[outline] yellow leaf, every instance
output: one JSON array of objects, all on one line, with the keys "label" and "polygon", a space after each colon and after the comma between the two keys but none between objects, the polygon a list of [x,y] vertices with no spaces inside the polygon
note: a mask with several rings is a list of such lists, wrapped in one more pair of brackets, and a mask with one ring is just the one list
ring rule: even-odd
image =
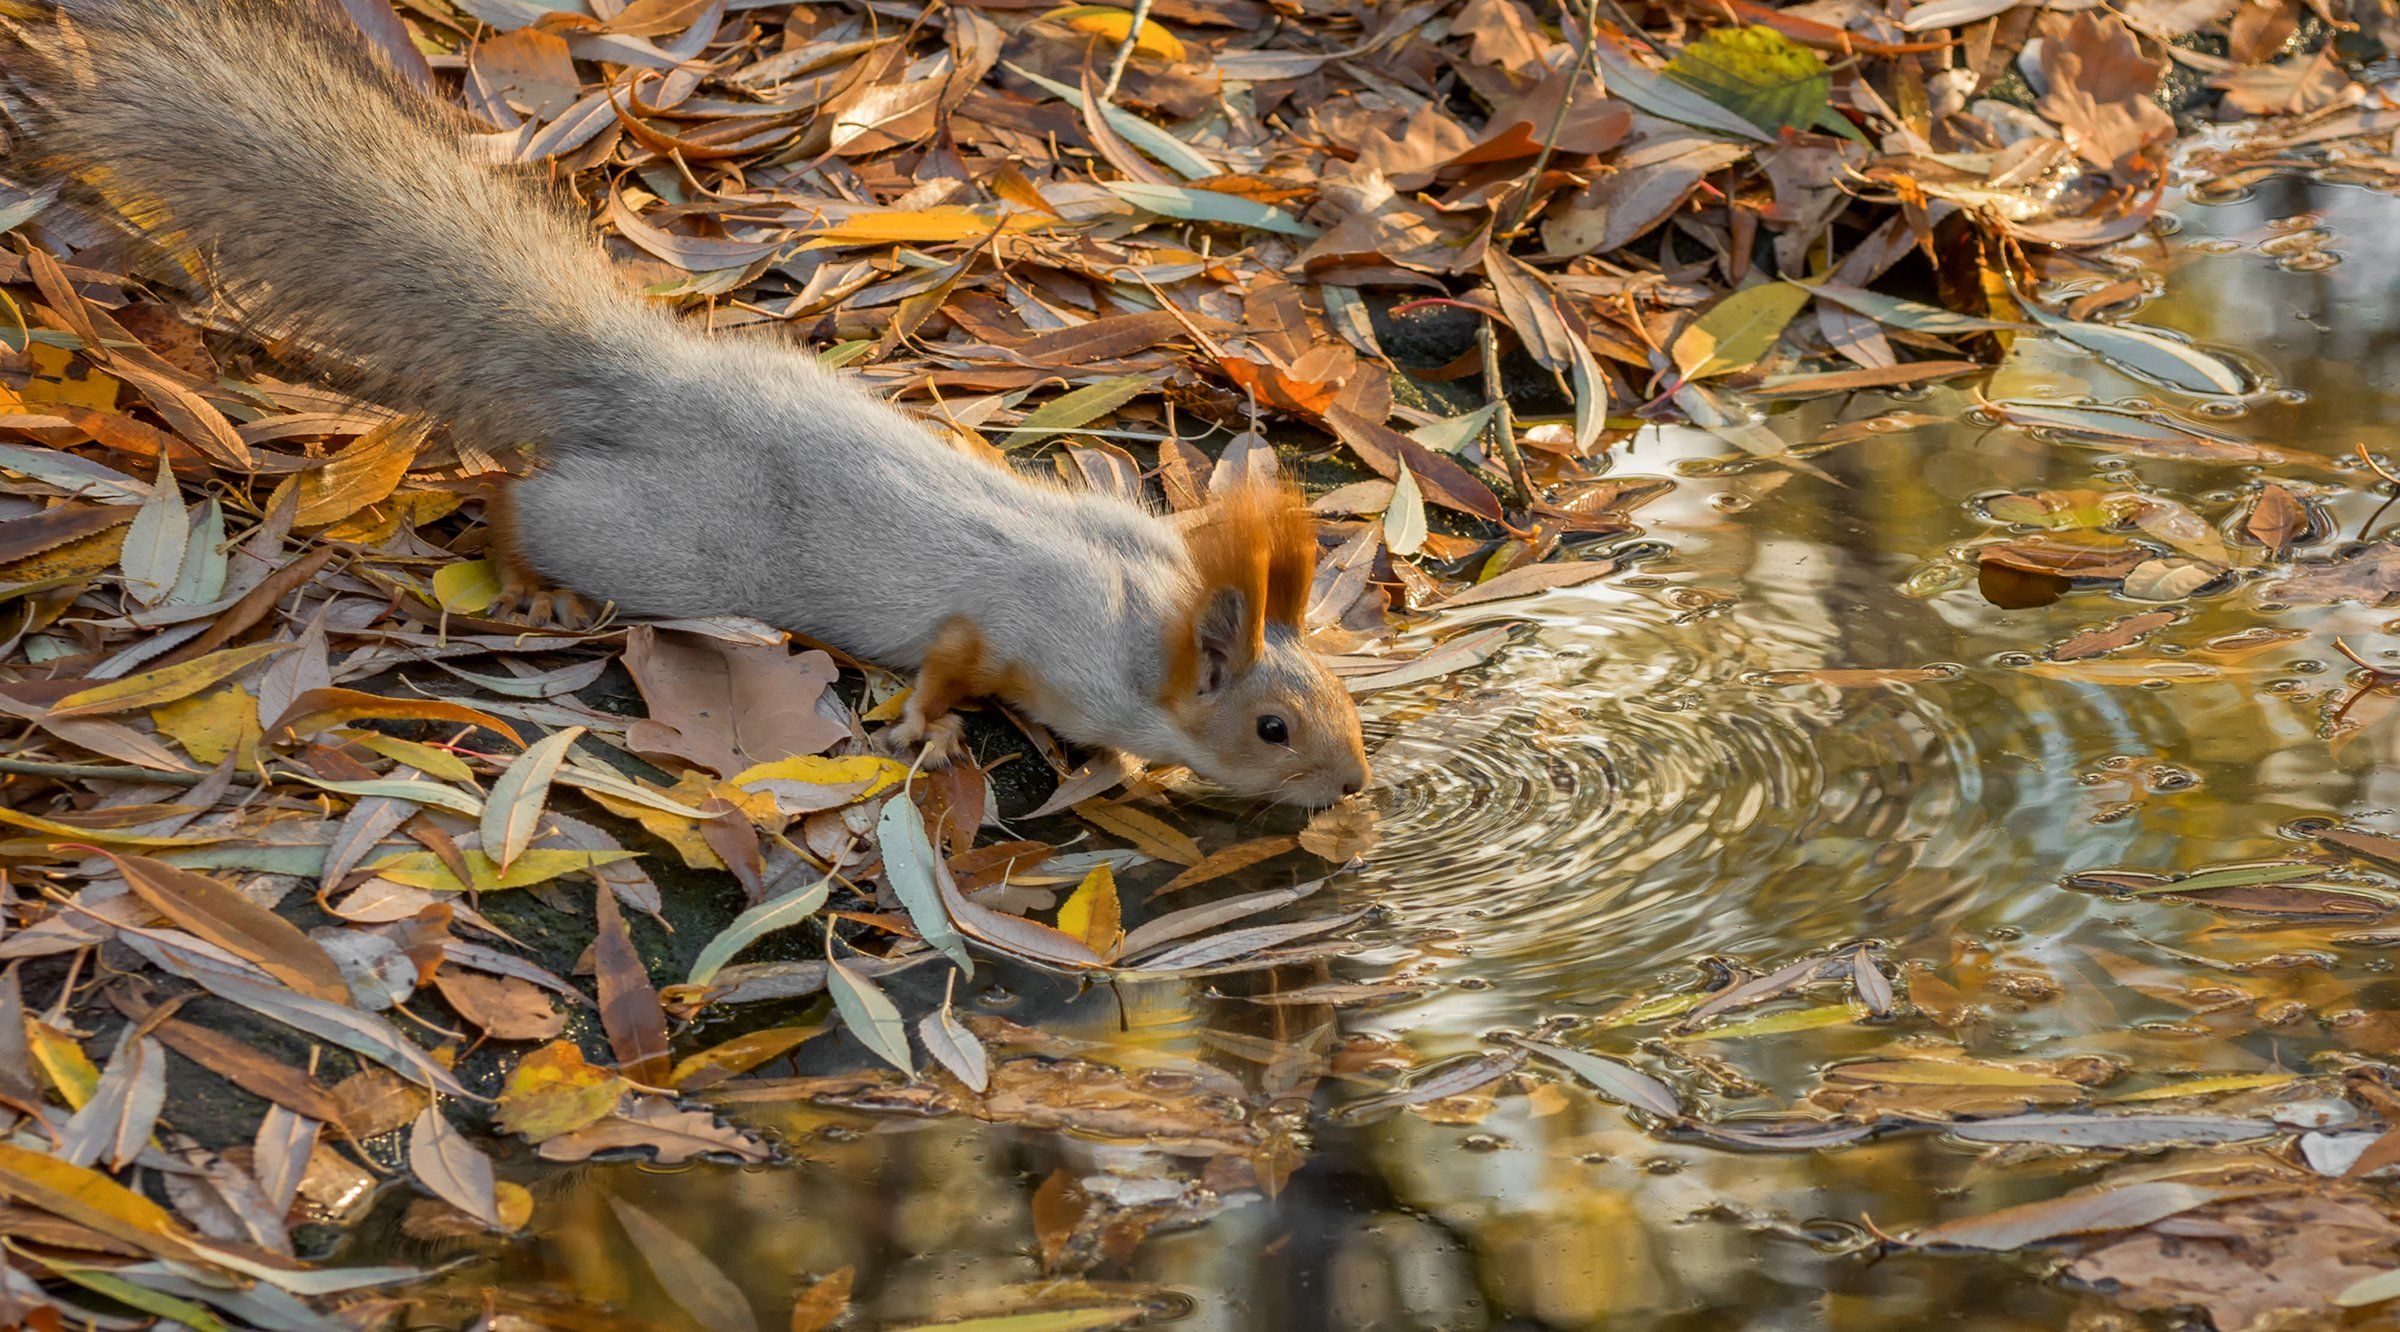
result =
[{"label": "yellow leaf", "polygon": [[101,1074],[77,1041],[39,1019],[26,1017],[25,1024],[32,1053],[52,1087],[71,1108],[79,1110],[92,1098]]},{"label": "yellow leaf", "polygon": [[1868,1015],[1868,1009],[1862,1004],[1846,1001],[1839,1003],[1800,1010],[1774,1013],[1751,1019],[1723,1024],[1687,1034],[1671,1034],[1666,1039],[1677,1042],[1708,1041],[1790,1033],[1850,1024]]},{"label": "yellow leaf", "polygon": [[551,1043],[523,1057],[509,1074],[497,1102],[496,1120],[503,1131],[521,1134],[534,1143],[593,1124],[613,1112],[630,1084],[612,1070],[589,1065],[576,1043],[562,1040]]},{"label": "yellow leaf", "polygon": [[[1062,22],[1071,28],[1121,42],[1132,27],[1132,16],[1129,11],[1101,5],[1074,5],[1053,10],[1041,16],[1045,20]],[[1180,63],[1186,58],[1185,48],[1178,38],[1155,21],[1145,20],[1135,46],[1136,51],[1169,63]]]},{"label": "yellow leaf", "polygon": [[2298,1075],[2287,1073],[2268,1073],[2264,1074],[2227,1075],[2174,1082],[2109,1098],[2113,1102],[2137,1102],[2170,1099],[2279,1086],[2299,1080]]},{"label": "yellow leaf", "polygon": [[668,1079],[668,1084],[684,1091],[697,1092],[775,1059],[827,1029],[823,1025],[800,1027],[776,1027],[752,1031],[685,1058],[677,1064]]},{"label": "yellow leaf", "polygon": [[843,803],[855,802],[878,794],[907,778],[908,768],[890,759],[871,755],[857,755],[841,757],[797,756],[753,766],[735,775],[728,784],[741,789],[769,780],[785,781],[826,788],[858,788]]},{"label": "yellow leaf", "polygon": [[89,827],[47,819],[0,807],[0,824],[22,828],[60,841],[107,845],[146,847],[169,847],[201,845],[226,840],[221,836],[164,836],[133,834],[106,828]]},{"label": "yellow leaf", "polygon": [[531,1220],[534,1208],[534,1198],[524,1186],[510,1181],[498,1181],[494,1184],[496,1212],[505,1230],[512,1232],[521,1231]]},{"label": "yellow leaf", "polygon": [[183,1230],[171,1215],[155,1203],[96,1172],[48,1154],[0,1142],[0,1190],[21,1202],[135,1245],[158,1256],[182,1260],[196,1259]]},{"label": "yellow leaf", "polygon": [[350,444],[324,466],[298,475],[295,482],[298,498],[293,525],[304,528],[328,526],[389,497],[414,460],[427,435],[422,423],[404,418],[385,422]]},{"label": "yellow leaf", "polygon": [[1013,214],[1004,218],[958,206],[939,206],[916,210],[870,210],[857,212],[813,232],[805,248],[860,244],[931,243],[979,239],[995,231],[1022,232],[1057,225],[1058,218]]},{"label": "yellow leaf", "polygon": [[86,578],[118,565],[129,528],[121,524],[0,567],[0,583],[23,585],[54,579],[65,580]]},{"label": "yellow leaf", "polygon": [[239,685],[210,694],[164,704],[151,710],[151,719],[159,731],[175,740],[191,758],[209,767],[222,763],[229,754],[241,753],[240,770],[254,772],[258,770],[256,751],[264,740],[254,697]]},{"label": "yellow leaf", "polygon": [[115,378],[78,360],[73,353],[64,348],[35,343],[29,348],[34,374],[22,391],[22,400],[27,403],[56,403],[80,406],[103,411],[113,411],[117,405],[120,384]]},{"label": "yellow leaf", "polygon": [[1059,911],[1056,926],[1060,931],[1076,937],[1104,959],[1113,959],[1123,939],[1120,904],[1111,866],[1104,862],[1093,868]]},{"label": "yellow leaf", "polygon": [[50,717],[64,719],[148,708],[191,696],[240,672],[263,659],[291,648],[291,643],[267,643],[227,649],[178,664],[113,680],[66,696],[51,708]]},{"label": "yellow leaf", "polygon": [[394,883],[431,891],[492,891],[523,887],[633,858],[634,852],[541,848],[520,853],[503,874],[479,849],[462,852],[472,881],[463,884],[433,852],[404,853],[364,867],[371,872]]},{"label": "yellow leaf", "polygon": [[1144,853],[1160,860],[1186,867],[1198,864],[1204,857],[1197,843],[1189,836],[1153,815],[1129,805],[1111,804],[1096,799],[1085,801],[1073,807],[1075,813],[1096,826],[1133,844]]},{"label": "yellow leaf", "polygon": [[861,715],[863,721],[881,723],[896,721],[904,716],[907,703],[914,692],[913,688],[903,688]]},{"label": "yellow leaf", "polygon": [[343,729],[333,733],[338,737],[439,779],[452,782],[471,782],[475,774],[471,766],[452,752],[421,743],[390,736],[375,731]]},{"label": "yellow leaf", "polygon": [[502,588],[497,567],[489,560],[472,560],[445,566],[432,576],[432,585],[436,601],[444,610],[458,614],[475,615],[489,609],[499,598]]}]

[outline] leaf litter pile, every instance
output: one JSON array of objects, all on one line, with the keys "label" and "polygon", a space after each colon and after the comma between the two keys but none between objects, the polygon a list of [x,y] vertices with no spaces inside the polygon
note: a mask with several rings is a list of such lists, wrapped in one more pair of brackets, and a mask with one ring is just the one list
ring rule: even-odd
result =
[{"label": "leaf litter pile", "polygon": [[[416,1269],[304,1262],[401,1180],[410,1235],[491,1242],[528,1224],[537,1162],[778,1159],[738,1108],[791,1097],[1172,1144],[1178,1187],[1141,1196],[1054,1177],[1039,1248],[1055,1273],[1117,1261],[1148,1231],[1278,1187],[1305,1153],[1301,1125],[1266,1110],[1338,1080],[1372,1085],[1338,1115],[1472,1115],[1476,1099],[1572,1077],[1670,1133],[1752,1150],[1810,1150],[1917,1127],[2031,1150],[2229,1144],[2124,1184],[1894,1238],[1892,1244],[2003,1250],[2063,1241],[2070,1276],[2240,1326],[2286,1297],[2367,1305],[2400,1293],[2400,1221],[2371,1178],[2399,1159],[2400,1107],[2372,1045],[2346,1070],[2196,1080],[2096,1102],[2115,1068],[1976,1059],[1936,1041],[1834,1068],[1785,1118],[1721,1121],[1636,1064],[1543,1036],[1401,1078],[1404,1057],[1338,1039],[1332,1010],[1409,996],[1411,983],[1325,980],[1259,1002],[1325,1020],[1284,1040],[1222,1043],[1244,1077],[1197,1063],[1173,1093],[1102,1049],[972,1009],[967,982],[993,967],[1108,985],[1253,972],[1337,954],[1358,913],[1308,908],[1326,874],[1372,847],[1371,815],[1345,807],[1290,832],[1199,840],[1176,772],[1132,773],[1008,720],[977,730],[977,762],[921,773],[875,748],[904,682],[750,622],[567,620],[503,605],[480,503],[511,442],[468,438],[317,385],[68,201],[11,190],[0,461],[0,702],[14,738],[0,764],[0,1197],[0,1317],[30,1326],[363,1327],[408,1314]],[[2388,15],[2293,3],[2135,3],[2119,12],[1992,1],[1531,5],[1515,0],[1170,0],[1111,6],[361,0],[348,6],[387,57],[488,126],[492,154],[573,180],[632,283],[728,335],[795,338],[994,457],[1187,510],[1251,470],[1298,469],[1325,521],[1310,622],[1359,693],[1424,683],[1488,659],[1506,632],[1404,638],[1414,618],[1605,577],[1634,508],[1674,481],[1607,474],[1648,425],[1685,422],[1723,440],[1729,461],[1813,472],[1808,454],[1894,422],[1859,421],[1796,451],[1763,423],[1781,401],[1973,379],[2022,344],[2055,338],[2196,400],[2247,392],[2240,364],[2119,316],[2137,298],[2101,253],[2152,223],[2182,113],[2259,120],[2212,168],[2227,182],[2311,161],[2377,180],[2400,117],[2344,63],[2399,37]],[[2265,482],[2235,532],[2161,496],[2042,491],[1990,500],[1994,533],[1920,580],[2023,606],[2102,584],[2163,605],[2328,538],[2309,482]],[[1908,1010],[1947,1030],[1977,1020],[1968,989],[1855,948],[1714,989],[1647,999],[1599,1024],[1661,1051]],[[1999,401],[1993,424],[2148,457],[2300,470],[2321,465],[2165,412]],[[2389,897],[2312,863],[2096,886],[2249,910],[2386,908]],[[739,1292],[667,1224],[616,1198],[615,1218],[700,1325],[752,1326]],[[2379,544],[2290,572],[2291,600],[2400,596],[2400,560]],[[1141,1315],[1072,1282],[995,1299],[1014,1327],[1094,1327]],[[2089,672],[2173,619],[2137,614],[2050,654]],[[796,1297],[795,1329],[840,1318],[850,1278],[834,1273]],[[2387,861],[2400,847],[2351,832],[2327,851]],[[532,1298],[492,1290],[484,1307],[539,1321]],[[2182,1254],[2238,1255],[2271,1289]]]}]

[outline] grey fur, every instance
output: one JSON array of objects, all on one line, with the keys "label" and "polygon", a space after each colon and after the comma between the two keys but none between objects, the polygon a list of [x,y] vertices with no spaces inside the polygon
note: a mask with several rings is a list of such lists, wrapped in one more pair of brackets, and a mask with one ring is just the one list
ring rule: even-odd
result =
[{"label": "grey fur", "polygon": [[[1158,704],[1169,634],[1198,585],[1180,533],[1133,502],[1041,484],[961,452],[792,347],[700,334],[624,288],[592,235],[538,177],[478,160],[463,117],[412,90],[321,0],[65,0],[56,31],[26,31],[5,57],[17,117],[50,168],[97,183],[119,210],[202,263],[218,287],[266,326],[291,332],[373,396],[438,415],[496,445],[530,444],[541,466],[514,489],[519,550],[545,578],[641,615],[749,614],[893,667],[916,667],[945,621],[964,615],[979,625],[990,657],[1031,673],[1055,702],[1039,719],[1070,739],[1182,764],[1234,789],[1323,804],[1365,776],[1362,762],[1311,754],[1303,772],[1221,752]],[[1301,682],[1298,717],[1314,721],[1340,691],[1297,642],[1280,644],[1253,674],[1271,701]],[[1356,715],[1343,698],[1323,723],[1356,755]]]}]

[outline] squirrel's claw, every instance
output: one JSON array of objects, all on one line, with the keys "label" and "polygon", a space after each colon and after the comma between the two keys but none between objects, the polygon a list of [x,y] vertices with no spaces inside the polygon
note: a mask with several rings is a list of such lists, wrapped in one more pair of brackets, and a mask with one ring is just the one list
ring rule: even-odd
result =
[{"label": "squirrel's claw", "polygon": [[917,765],[924,770],[938,770],[947,767],[965,755],[963,720],[952,712],[929,720],[911,707],[898,722],[884,730],[876,739],[885,752],[898,759],[906,760],[921,749],[922,756]]}]

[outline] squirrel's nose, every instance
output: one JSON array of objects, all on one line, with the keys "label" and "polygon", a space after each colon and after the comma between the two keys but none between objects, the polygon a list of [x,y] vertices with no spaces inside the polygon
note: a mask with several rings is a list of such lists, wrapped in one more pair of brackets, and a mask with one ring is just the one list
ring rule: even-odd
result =
[{"label": "squirrel's nose", "polygon": [[1342,795],[1346,797],[1358,794],[1363,788],[1363,783],[1358,780],[1352,780],[1344,783],[1341,789]]}]

